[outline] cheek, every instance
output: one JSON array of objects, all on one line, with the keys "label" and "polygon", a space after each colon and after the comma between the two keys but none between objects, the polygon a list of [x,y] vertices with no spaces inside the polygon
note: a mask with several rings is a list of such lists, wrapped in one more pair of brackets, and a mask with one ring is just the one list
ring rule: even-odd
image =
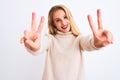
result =
[{"label": "cheek", "polygon": [[60,29],[61,28],[61,24],[60,23],[56,23],[54,24],[57,29]]},{"label": "cheek", "polygon": [[69,20],[68,23],[67,21],[68,25],[72,26],[71,25]]}]

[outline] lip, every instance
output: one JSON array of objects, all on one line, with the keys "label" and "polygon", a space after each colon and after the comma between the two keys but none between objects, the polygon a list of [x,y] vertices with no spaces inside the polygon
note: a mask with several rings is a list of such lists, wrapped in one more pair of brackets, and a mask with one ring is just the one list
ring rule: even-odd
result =
[{"label": "lip", "polygon": [[60,28],[65,29],[69,26],[67,25],[64,25],[64,26]]}]

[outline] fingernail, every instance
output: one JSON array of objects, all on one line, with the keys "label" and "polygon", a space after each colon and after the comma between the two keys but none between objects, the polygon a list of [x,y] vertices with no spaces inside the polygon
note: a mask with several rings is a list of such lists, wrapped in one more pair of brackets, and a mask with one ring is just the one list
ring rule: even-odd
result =
[{"label": "fingernail", "polygon": [[26,40],[26,43],[29,43],[29,40]]}]

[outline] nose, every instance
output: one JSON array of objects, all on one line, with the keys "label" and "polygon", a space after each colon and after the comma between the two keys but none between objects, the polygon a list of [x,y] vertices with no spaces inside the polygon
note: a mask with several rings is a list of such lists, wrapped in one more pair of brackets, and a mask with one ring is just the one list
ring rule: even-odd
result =
[{"label": "nose", "polygon": [[66,20],[62,20],[62,25],[66,25]]}]

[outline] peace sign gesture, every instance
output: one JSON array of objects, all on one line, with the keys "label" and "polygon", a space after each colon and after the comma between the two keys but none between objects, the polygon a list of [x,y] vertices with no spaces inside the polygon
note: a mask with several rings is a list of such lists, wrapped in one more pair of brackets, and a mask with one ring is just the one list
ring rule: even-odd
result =
[{"label": "peace sign gesture", "polygon": [[23,43],[24,43],[25,47],[26,47],[34,51],[37,51],[40,47],[40,42],[41,34],[43,27],[44,21],[44,17],[42,16],[37,30],[36,27],[36,15],[33,11],[32,16],[31,29],[31,31],[27,30],[24,31],[24,37],[21,38],[20,42]]},{"label": "peace sign gesture", "polygon": [[97,16],[98,28],[96,28],[96,27],[93,23],[92,19],[90,15],[86,16],[88,17],[88,21],[90,26],[93,33],[94,39],[94,45],[99,48],[102,47],[103,47],[109,44],[113,43],[113,36],[111,32],[107,30],[103,29],[102,21],[101,16],[101,11],[99,8],[97,11]]}]

